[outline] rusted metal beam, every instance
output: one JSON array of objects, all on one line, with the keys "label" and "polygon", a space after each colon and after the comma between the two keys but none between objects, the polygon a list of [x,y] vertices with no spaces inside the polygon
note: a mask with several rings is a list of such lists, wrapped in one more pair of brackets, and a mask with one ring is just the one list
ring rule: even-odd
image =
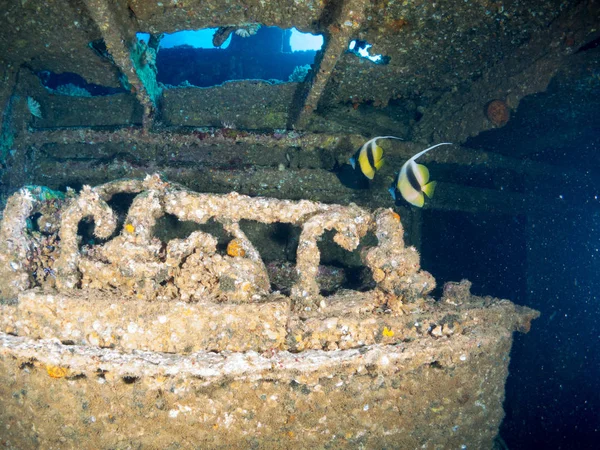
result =
[{"label": "rusted metal beam", "polygon": [[343,3],[338,19],[328,26],[328,31],[322,57],[314,76],[312,83],[305,98],[304,105],[299,114],[295,127],[301,129],[306,128],[314,111],[317,109],[319,102],[332,75],[336,64],[340,57],[347,48],[350,39],[353,33],[357,31],[364,18],[364,14],[365,2],[358,0],[350,0]]},{"label": "rusted metal beam", "polygon": [[[15,145],[40,147],[49,144],[64,145],[94,143],[98,144],[107,143],[143,146],[148,145],[187,147],[191,146],[200,147],[232,144],[244,144],[278,148],[297,148],[304,152],[316,152],[328,150],[337,155],[338,163],[343,164],[367,139],[363,136],[354,134],[318,133],[295,133],[276,136],[272,134],[250,133],[236,133],[231,137],[226,137],[220,132],[199,134],[178,132],[176,128],[165,128],[162,133],[146,133],[130,128],[125,128],[114,131],[101,131],[89,129],[36,130],[25,135]],[[560,167],[535,161],[517,159],[491,152],[486,152],[456,145],[442,147],[422,156],[418,161],[424,164],[432,163],[461,166],[495,172],[511,173],[525,177],[530,184],[539,183],[558,186],[576,182],[591,189],[596,188],[600,191],[600,173],[596,170],[590,169],[583,171],[576,168]],[[423,144],[409,142],[391,141],[385,144],[387,165],[399,168],[404,161],[423,149]]]},{"label": "rusted metal beam", "polygon": [[106,46],[115,63],[135,91],[137,98],[144,108],[143,123],[144,129],[151,128],[157,106],[153,92],[149,92],[148,84],[152,84],[152,80],[147,80],[143,83],[132,59],[132,51],[137,44],[134,27],[130,20],[127,5],[120,2],[108,2],[104,0],[83,0],[92,18],[100,30]]},{"label": "rusted metal beam", "polygon": [[[109,161],[96,161],[92,171],[89,160],[45,160],[35,164],[29,175],[30,182],[34,184],[47,185],[51,188],[80,183],[82,179],[91,184],[124,177],[142,178],[149,172],[159,170],[170,180],[202,192],[225,193],[233,191],[247,195],[299,200],[304,198],[319,202],[348,204],[352,202],[360,206],[374,209],[378,207],[394,207],[394,203],[385,187],[376,187],[366,190],[355,190],[344,186],[334,173],[320,169],[297,169],[281,171],[277,168],[223,169],[198,165],[162,165],[158,167],[153,163],[137,162],[133,164],[123,159],[116,158]],[[550,216],[569,212],[589,214],[600,210],[600,205],[579,200],[575,203],[547,195],[515,192],[474,187],[439,181],[434,197],[426,202],[424,209],[492,214]],[[407,203],[401,201],[397,205],[409,207]],[[407,230],[412,234],[414,230]]]},{"label": "rusted metal beam", "polygon": [[4,124],[6,116],[9,112],[9,107],[8,103],[13,92],[14,91],[17,78],[18,68],[12,65],[0,67],[0,124]]},{"label": "rusted metal beam", "polygon": [[529,95],[545,91],[552,78],[568,61],[568,57],[591,38],[591,32],[596,26],[599,8],[594,2],[583,1],[570,3],[558,19],[550,22],[546,30],[533,35],[530,40],[516,51],[507,55],[493,66],[479,79],[470,84],[467,89],[456,89],[443,95],[439,101],[426,112],[415,128],[413,136],[415,140],[429,142],[441,140],[451,140],[459,143],[486,130],[502,125],[493,121],[486,113],[487,105],[494,100],[502,100],[508,109],[516,110],[521,99]]}]

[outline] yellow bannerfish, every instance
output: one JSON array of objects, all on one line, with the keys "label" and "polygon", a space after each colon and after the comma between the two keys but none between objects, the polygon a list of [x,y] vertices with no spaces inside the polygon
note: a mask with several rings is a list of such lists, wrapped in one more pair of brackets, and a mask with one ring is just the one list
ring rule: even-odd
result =
[{"label": "yellow bannerfish", "polygon": [[382,139],[396,139],[401,140],[403,139],[393,136],[378,136],[366,142],[349,161],[350,164],[354,170],[358,161],[361,172],[369,179],[373,179],[376,170],[378,170],[383,164],[384,160],[383,153],[383,149],[377,145],[377,140]]},{"label": "yellow bannerfish", "polygon": [[397,192],[399,192],[405,200],[415,206],[420,207],[424,205],[424,194],[430,198],[433,196],[436,183],[435,181],[429,182],[429,171],[424,165],[416,164],[415,160],[432,149],[442,145],[452,145],[452,143],[439,143],[424,150],[418,153],[405,162],[389,190],[395,201],[397,198]]}]

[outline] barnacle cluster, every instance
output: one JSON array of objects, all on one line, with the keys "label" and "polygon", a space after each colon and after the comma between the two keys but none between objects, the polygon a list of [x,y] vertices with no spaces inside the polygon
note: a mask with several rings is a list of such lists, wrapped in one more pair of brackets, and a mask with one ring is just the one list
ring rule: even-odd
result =
[{"label": "barnacle cluster", "polygon": [[54,286],[56,277],[53,266],[55,261],[58,256],[58,249],[57,234],[46,234],[35,231],[31,233],[31,240],[26,264],[26,267],[32,278],[31,283],[34,286]]},{"label": "barnacle cluster", "polygon": [[403,238],[403,230],[399,215],[388,209],[378,209],[375,213],[375,233],[380,245],[367,249],[362,254],[363,262],[372,270],[374,280],[381,291],[388,295],[388,305],[393,309],[399,305],[398,301],[411,302],[428,294],[435,288],[435,280],[429,272],[420,270],[420,256],[414,247],[405,248]]}]

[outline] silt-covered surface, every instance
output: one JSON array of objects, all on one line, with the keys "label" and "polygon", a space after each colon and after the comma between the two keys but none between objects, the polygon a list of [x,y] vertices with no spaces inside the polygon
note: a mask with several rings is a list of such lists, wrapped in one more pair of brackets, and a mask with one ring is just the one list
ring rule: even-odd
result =
[{"label": "silt-covered surface", "polygon": [[90,42],[101,39],[102,34],[89,15],[83,3],[60,0],[56,1],[2,1],[2,17],[3,25],[0,29],[0,62],[17,67],[24,65],[35,72],[46,70],[58,73],[71,72],[81,75],[89,82],[119,88],[118,71],[107,59],[100,58],[89,46]]},{"label": "silt-covered surface", "polygon": [[178,88],[170,89],[163,94],[163,119],[165,124],[171,126],[205,126],[220,127],[224,125],[242,129],[286,129],[290,120],[290,110],[295,93],[299,87],[297,83],[273,84],[261,81],[249,81],[227,83],[219,87],[205,88]]},{"label": "silt-covered surface", "polygon": [[[432,305],[431,312],[451,314],[453,334],[429,330],[423,315],[409,313],[399,318],[415,336],[410,339],[394,325],[379,330],[382,342],[338,351],[306,350],[296,354],[275,348],[262,352],[196,352],[186,355],[144,351],[130,353],[84,345],[65,345],[52,340],[39,340],[0,334],[0,396],[3,400],[1,422],[8,425],[3,435],[9,449],[37,445],[46,447],[76,444],[81,448],[125,448],[129,446],[233,447],[266,446],[273,448],[345,448],[349,446],[415,448],[420,446],[491,448],[503,414],[502,405],[513,329],[527,330],[534,311],[516,308],[510,302],[461,296],[464,306]],[[395,319],[373,316],[382,323]]]}]

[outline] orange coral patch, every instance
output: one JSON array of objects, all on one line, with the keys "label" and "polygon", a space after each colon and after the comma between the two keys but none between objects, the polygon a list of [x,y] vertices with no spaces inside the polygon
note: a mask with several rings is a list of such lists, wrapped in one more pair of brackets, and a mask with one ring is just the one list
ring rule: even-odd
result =
[{"label": "orange coral patch", "polygon": [[238,239],[234,239],[229,242],[229,243],[227,247],[227,253],[228,255],[233,257],[237,256],[241,256],[241,257],[245,256],[245,251],[242,246],[240,241]]},{"label": "orange coral patch", "polygon": [[394,32],[397,32],[404,28],[407,24],[408,26],[408,21],[403,18],[398,18],[400,19],[395,19],[391,20],[386,23],[386,28]]},{"label": "orange coral patch", "polygon": [[63,367],[58,366],[48,365],[46,368],[48,375],[53,378],[62,378],[68,375],[68,369]]}]

